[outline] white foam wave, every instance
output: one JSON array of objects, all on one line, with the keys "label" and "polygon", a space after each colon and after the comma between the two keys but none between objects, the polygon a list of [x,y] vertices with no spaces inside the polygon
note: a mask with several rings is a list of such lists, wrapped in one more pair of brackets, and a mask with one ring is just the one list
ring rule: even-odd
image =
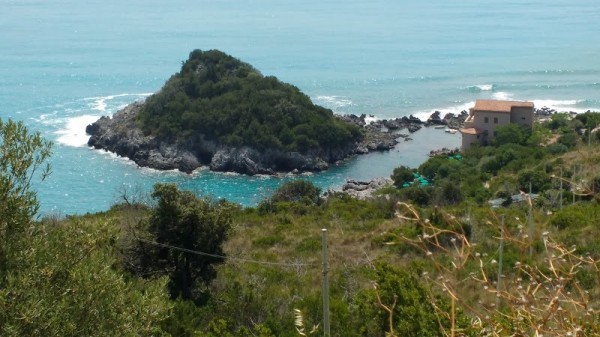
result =
[{"label": "white foam wave", "polygon": [[[202,166],[193,171],[192,174],[188,174],[178,170],[179,169],[164,170],[154,169],[156,168],[144,167],[138,166],[134,161],[126,157],[120,156],[113,152],[108,151],[104,149],[93,150],[115,162],[125,165],[129,166],[134,167],[142,174],[146,176],[155,177],[159,176],[164,177],[196,177],[204,171],[208,171],[208,167]],[[126,176],[130,174],[125,173]]]},{"label": "white foam wave", "polygon": [[495,88],[495,85],[493,84],[481,84],[479,85],[475,85],[464,88],[465,89],[472,92],[491,91]]},{"label": "white foam wave", "polygon": [[132,167],[136,167],[143,175],[150,176],[156,176],[160,175],[165,176],[174,176],[183,173],[176,169],[170,170],[160,170],[152,168],[146,167],[140,167],[132,160],[126,157],[120,156],[113,152],[108,151],[104,149],[99,149],[94,151],[106,157],[115,162]]},{"label": "white foam wave", "polygon": [[65,127],[55,132],[59,137],[55,140],[59,143],[69,146],[75,147],[79,147],[86,146],[89,138],[85,131],[86,126],[96,121],[100,116],[94,115],[84,115],[67,119]]},{"label": "white foam wave", "polygon": [[[528,100],[534,103],[535,108],[539,109],[545,107],[561,112],[570,112],[583,113],[589,110],[595,111],[600,109],[591,107],[586,104],[586,100],[562,100],[540,99],[534,99],[532,100]],[[412,113],[413,116],[425,121],[436,111],[441,111],[441,118],[447,113],[459,114],[463,111],[467,111],[475,105],[474,101],[470,102],[462,103],[452,106],[442,107],[429,110],[423,110]],[[500,99],[511,100],[514,95],[507,93],[502,93],[502,95],[494,96],[494,99]]]},{"label": "white foam wave", "polygon": [[570,112],[583,113],[591,109],[588,107],[578,107],[578,104],[586,102],[583,100],[561,100],[539,99],[534,99],[533,101],[536,108],[540,108],[545,107],[555,110],[559,112]]},{"label": "white foam wave", "polygon": [[436,110],[441,112],[442,119],[446,113],[452,113],[458,115],[463,111],[467,111],[474,106],[475,102],[473,101],[471,102],[467,102],[465,103],[461,102],[457,102],[457,105],[449,106],[441,108],[437,108],[429,110],[423,110],[412,113],[413,116],[418,118],[423,121],[426,121]]},{"label": "white foam wave", "polygon": [[[84,98],[83,101],[93,101],[88,104],[91,109],[96,111],[105,112],[108,106],[106,102],[114,100],[118,98],[129,97],[146,97],[152,95],[152,93],[133,93],[135,94],[127,93],[119,94],[105,96],[93,97]],[[123,103],[119,103],[118,107],[123,106]]]},{"label": "white foam wave", "polygon": [[506,92],[497,92],[492,95],[493,97],[493,99],[500,100],[513,100],[513,94]]},{"label": "white foam wave", "polygon": [[36,117],[29,117],[34,121],[39,123],[48,124],[56,124],[57,120],[53,118],[57,115],[58,111],[53,111],[53,112],[42,114]]},{"label": "white foam wave", "polygon": [[341,96],[329,96],[321,95],[314,98],[315,103],[319,105],[323,106],[332,110],[335,112],[340,112],[339,109],[355,105],[349,98]]},{"label": "white foam wave", "polygon": [[367,115],[365,118],[365,123],[368,125],[379,120],[379,118],[373,115]]}]

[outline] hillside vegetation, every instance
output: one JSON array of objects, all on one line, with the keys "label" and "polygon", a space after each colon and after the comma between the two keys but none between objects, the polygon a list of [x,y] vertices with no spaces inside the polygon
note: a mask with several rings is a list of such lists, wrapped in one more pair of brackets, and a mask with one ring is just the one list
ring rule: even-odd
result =
[{"label": "hillside vegetation", "polygon": [[346,146],[362,138],[361,130],[356,126],[336,118],[331,110],[313,104],[308,96],[300,92],[298,88],[280,81],[272,76],[264,76],[250,65],[222,52],[215,50],[206,51],[194,50],[183,64],[180,71],[171,77],[159,92],[149,97],[139,117],[139,122],[145,132],[167,138],[186,138],[202,135],[208,140],[235,147],[248,146],[259,150],[270,149],[305,152],[311,149],[321,149],[328,150]]},{"label": "hillside vegetation", "polygon": [[[519,129],[499,130],[499,134],[507,133],[514,142],[497,142],[494,146],[473,149],[459,157],[434,157],[415,170],[405,167],[394,171],[395,186],[386,187],[372,200],[357,200],[339,192],[320,199],[318,189],[301,179],[286,185],[256,207],[246,208],[194,196],[171,185],[157,185],[149,203],[132,203],[131,195],[107,212],[63,219],[49,218],[36,222],[20,216],[15,223],[1,222],[18,209],[33,210],[36,194],[27,194],[23,204],[20,194],[1,194],[14,208],[3,208],[0,217],[1,233],[10,233],[12,239],[0,241],[3,273],[0,279],[0,336],[47,335],[144,336],[157,335],[214,337],[219,336],[278,336],[323,335],[321,229],[326,227],[329,257],[331,336],[600,336],[600,247],[596,239],[600,236],[600,179],[599,175],[600,151],[598,135],[579,132],[583,128],[593,129],[599,115],[585,114],[572,119],[560,114],[529,132]],[[508,201],[508,197],[530,188],[538,198]],[[490,198],[503,199],[502,206],[490,207]],[[416,172],[429,183],[421,184]],[[10,170],[3,170],[3,177],[10,177]]]}]

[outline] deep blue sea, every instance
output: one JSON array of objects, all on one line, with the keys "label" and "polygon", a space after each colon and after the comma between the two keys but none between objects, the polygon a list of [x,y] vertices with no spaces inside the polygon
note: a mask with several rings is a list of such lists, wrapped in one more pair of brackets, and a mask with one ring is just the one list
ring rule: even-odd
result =
[{"label": "deep blue sea", "polygon": [[[149,191],[154,183],[162,181],[174,182],[196,192],[249,205],[261,200],[289,177],[250,177],[201,171],[191,176],[139,168],[127,160],[86,147],[85,125],[159,89],[194,49],[219,49],[255,66],[264,74],[275,76],[300,88],[316,102],[339,113],[369,114],[381,119],[416,114],[424,118],[433,111],[459,112],[481,98],[533,100],[536,105],[577,112],[600,109],[600,3],[596,0],[464,0],[460,1],[432,0],[253,0],[184,1],[58,0],[0,0],[0,118],[20,120],[55,143],[51,178],[36,186],[44,213],[69,214],[105,210],[116,201],[123,187]],[[460,137],[429,128],[413,135],[414,141],[400,143],[395,150],[358,157],[328,171],[306,176],[324,189],[339,187],[347,178],[364,179],[388,175],[398,165],[418,166],[431,148],[459,146]]]}]

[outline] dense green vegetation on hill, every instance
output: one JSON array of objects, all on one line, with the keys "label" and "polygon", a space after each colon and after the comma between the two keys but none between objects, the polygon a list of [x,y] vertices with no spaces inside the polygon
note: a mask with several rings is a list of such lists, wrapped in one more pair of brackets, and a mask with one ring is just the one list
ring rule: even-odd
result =
[{"label": "dense green vegetation on hill", "polygon": [[600,142],[600,132],[593,133],[590,140],[590,130],[600,125],[600,118],[598,113],[584,113],[570,119],[564,114],[557,114],[545,122],[536,125],[533,130],[526,130],[514,125],[508,125],[499,129],[497,138],[493,145],[488,147],[473,147],[458,157],[442,155],[434,157],[415,169],[400,167],[393,172],[392,177],[398,187],[415,179],[410,175],[417,173],[427,178],[432,183],[425,186],[421,185],[417,179],[410,187],[391,192],[401,195],[403,199],[423,206],[432,205],[450,205],[457,204],[465,200],[481,205],[486,203],[489,199],[501,198],[506,199],[515,194],[531,192],[543,196],[536,201],[539,206],[550,208],[558,206],[558,196],[561,184],[564,190],[563,199],[571,200],[574,193],[585,199],[591,198],[589,191],[576,191],[570,188],[573,183],[583,181],[588,184],[587,188],[594,188],[592,181],[600,179],[596,157],[593,152],[575,159],[578,154],[571,152],[579,146]]},{"label": "dense green vegetation on hill", "polygon": [[260,150],[271,149],[305,152],[312,149],[328,150],[346,146],[361,138],[362,134],[360,129],[335,117],[332,111],[313,104],[309,98],[292,85],[281,82],[273,76],[264,76],[250,65],[217,50],[204,51],[194,50],[183,64],[180,72],[172,76],[160,91],[147,99],[144,108],[139,117],[140,124],[145,132],[163,137],[184,140],[202,135],[208,140],[236,147],[247,146]]},{"label": "dense green vegetation on hill", "polygon": [[[459,158],[434,157],[417,169],[429,183],[425,186],[402,187],[414,176],[410,168],[402,167],[392,175],[401,182],[380,191],[380,197],[360,201],[340,192],[318,199],[319,189],[300,179],[284,186],[256,208],[243,208],[224,202],[213,202],[176,189],[173,185],[157,185],[152,203],[130,203],[142,199],[124,195],[125,202],[99,214],[32,220],[38,202],[22,172],[43,164],[49,153],[48,144],[16,124],[0,124],[0,240],[0,336],[56,335],[65,336],[165,336],[226,337],[322,335],[321,250],[321,229],[326,227],[329,257],[331,336],[530,336],[534,335],[573,336],[595,336],[600,334],[600,246],[597,239],[600,235],[600,138],[579,132],[582,125],[592,129],[597,115],[587,114],[571,119],[559,114],[517,142],[473,149]],[[503,207],[490,208],[487,198],[505,198],[530,184],[540,196],[533,202],[505,202]],[[30,159],[20,166],[15,153]]]}]

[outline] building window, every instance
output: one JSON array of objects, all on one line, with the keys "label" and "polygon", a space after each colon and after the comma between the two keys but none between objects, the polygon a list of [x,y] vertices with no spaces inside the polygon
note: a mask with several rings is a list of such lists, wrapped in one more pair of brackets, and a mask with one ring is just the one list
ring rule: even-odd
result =
[{"label": "building window", "polygon": [[484,123],[489,123],[489,118],[488,117],[484,117]]},{"label": "building window", "polygon": [[497,131],[493,131],[494,138],[495,137],[497,136]]},{"label": "building window", "polygon": [[495,116],[493,120],[494,124],[498,124],[498,118],[496,117]]}]

